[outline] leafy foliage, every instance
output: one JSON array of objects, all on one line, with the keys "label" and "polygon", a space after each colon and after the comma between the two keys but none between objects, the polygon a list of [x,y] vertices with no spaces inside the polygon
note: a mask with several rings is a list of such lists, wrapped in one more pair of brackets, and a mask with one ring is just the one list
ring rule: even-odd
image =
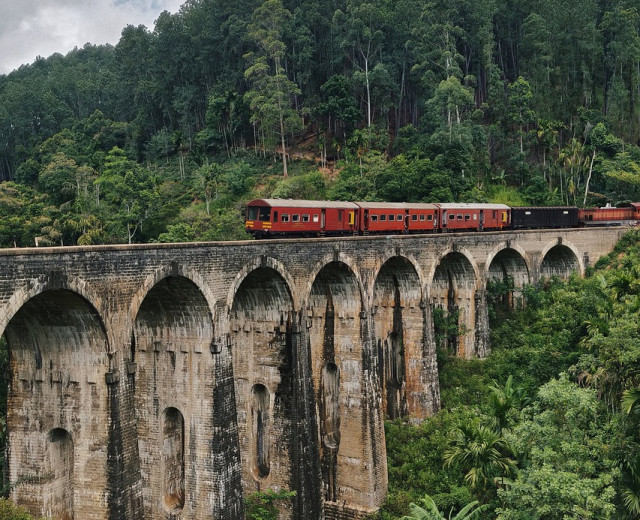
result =
[{"label": "leafy foliage", "polygon": [[15,505],[11,500],[4,498],[0,498],[0,520],[34,520],[34,517],[30,515],[27,511],[22,508]]},{"label": "leafy foliage", "polygon": [[279,511],[277,505],[278,502],[288,500],[295,496],[295,492],[285,490],[275,491],[269,489],[265,492],[255,492],[249,495],[246,500],[247,511],[246,516],[248,520],[277,520],[279,517]]}]

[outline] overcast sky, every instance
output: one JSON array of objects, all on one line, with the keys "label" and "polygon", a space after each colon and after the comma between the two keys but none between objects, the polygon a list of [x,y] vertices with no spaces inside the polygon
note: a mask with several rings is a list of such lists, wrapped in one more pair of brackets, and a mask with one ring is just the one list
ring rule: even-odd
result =
[{"label": "overcast sky", "polygon": [[75,47],[81,47],[88,42],[95,44],[116,44],[124,27],[129,24],[136,25],[142,24],[153,30],[154,22],[162,11],[177,12],[180,6],[185,0],[0,0],[0,74],[6,74],[23,64],[32,63],[37,56],[47,57],[54,53],[58,52],[64,55]]}]

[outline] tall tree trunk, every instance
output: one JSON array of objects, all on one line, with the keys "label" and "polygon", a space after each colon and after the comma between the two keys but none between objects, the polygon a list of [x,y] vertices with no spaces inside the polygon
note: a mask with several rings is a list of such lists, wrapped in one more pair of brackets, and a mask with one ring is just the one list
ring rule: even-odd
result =
[{"label": "tall tree trunk", "polygon": [[596,156],[596,150],[594,149],[590,163],[588,176],[586,181],[585,188],[583,203],[583,207],[584,206],[586,205],[586,201],[589,188],[590,181],[592,174],[594,161]]}]

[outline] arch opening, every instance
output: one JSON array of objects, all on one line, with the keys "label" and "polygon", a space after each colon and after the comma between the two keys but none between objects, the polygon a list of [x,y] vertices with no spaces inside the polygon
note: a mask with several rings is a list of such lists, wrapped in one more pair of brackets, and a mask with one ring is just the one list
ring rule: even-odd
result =
[{"label": "arch opening", "polygon": [[541,279],[547,279],[556,276],[566,279],[574,272],[579,272],[580,268],[578,259],[572,250],[567,246],[559,244],[551,248],[546,254],[541,264],[540,271],[540,275]]},{"label": "arch opening", "polygon": [[170,407],[165,409],[162,415],[162,442],[161,446],[163,478],[163,506],[169,513],[177,513],[183,509],[185,502],[185,427],[183,414],[176,408]]},{"label": "arch opening", "polygon": [[213,337],[213,321],[208,303],[201,291],[191,280],[181,276],[170,276],[158,282],[149,292],[144,299],[136,317],[134,329],[134,348],[132,352],[132,358],[136,357],[137,351],[152,351],[154,347],[181,352],[202,352],[208,349]]},{"label": "arch opening", "polygon": [[474,355],[475,329],[475,293],[476,277],[472,264],[461,252],[451,252],[443,257],[436,268],[431,286],[431,298],[434,334],[437,345],[441,348],[445,348],[451,353],[462,357]]},{"label": "arch opening", "polygon": [[269,392],[265,386],[261,384],[255,384],[252,389],[252,404],[251,408],[252,424],[252,429],[254,442],[253,451],[253,467],[254,475],[258,478],[266,478],[270,472],[270,462],[269,458],[270,444],[270,416],[269,412],[270,408],[270,397]]},{"label": "arch opening", "polygon": [[[109,413],[105,376],[109,369],[107,337],[101,318],[93,306],[77,293],[63,288],[43,292],[27,301],[10,320],[4,332],[8,356],[7,439],[9,457],[7,474],[11,483],[33,475],[47,476],[13,488],[11,498],[37,516],[45,514],[63,518],[85,517],[108,506],[92,503],[89,498],[92,494],[105,495],[108,489],[107,478],[108,428],[98,417],[107,417]],[[73,445],[85,443],[93,444],[98,449],[75,453]],[[77,494],[74,481],[86,481],[91,492]],[[97,475],[85,475],[86,468],[103,468]]]},{"label": "arch opening", "polygon": [[424,319],[421,307],[421,290],[419,277],[413,265],[405,257],[395,257],[385,262],[377,276],[374,286],[374,318],[379,362],[380,378],[383,388],[383,406],[387,416],[392,419],[415,413],[421,415],[425,412],[418,409],[418,394],[424,390],[420,384],[424,333]]},{"label": "arch opening", "polygon": [[525,260],[519,252],[511,248],[504,248],[493,259],[489,267],[487,284],[488,298],[490,302],[493,306],[498,317],[511,309],[518,307],[522,304],[522,296],[521,289],[526,285],[530,283],[530,275]]}]

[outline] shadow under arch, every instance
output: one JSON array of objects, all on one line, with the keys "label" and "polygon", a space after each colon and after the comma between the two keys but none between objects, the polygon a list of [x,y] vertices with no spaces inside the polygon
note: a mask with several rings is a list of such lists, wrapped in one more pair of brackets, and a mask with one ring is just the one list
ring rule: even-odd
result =
[{"label": "shadow under arch", "polygon": [[151,290],[155,287],[163,280],[170,277],[180,277],[190,281],[202,295],[208,304],[212,318],[215,319],[214,309],[216,308],[216,300],[207,282],[197,271],[187,268],[181,264],[166,265],[157,270],[145,278],[140,287],[136,292],[131,301],[129,309],[129,318],[133,324],[138,315],[142,304]]},{"label": "shadow under arch", "polygon": [[245,265],[236,275],[229,289],[227,296],[227,308],[230,313],[237,303],[236,299],[241,287],[249,276],[260,269],[266,269],[275,272],[281,279],[287,292],[291,310],[298,308],[296,295],[293,290],[295,286],[293,278],[283,264],[279,261],[271,257],[257,257]]},{"label": "shadow under arch", "polygon": [[[17,503],[27,505],[31,511],[39,516],[47,509],[62,517],[86,517],[96,513],[106,516],[114,507],[109,499],[97,505],[90,498],[96,495],[110,496],[113,476],[108,459],[112,442],[107,425],[111,412],[111,405],[105,379],[110,370],[109,343],[103,320],[93,304],[82,295],[67,288],[75,283],[61,277],[54,280],[44,278],[25,293],[33,294],[13,314],[4,331],[9,353],[10,379],[7,409],[7,440],[9,447],[9,480],[15,482],[28,475],[52,474],[51,479],[26,483],[13,489],[12,496]],[[71,459],[66,458],[73,445],[95,445],[95,450],[77,450]],[[75,486],[80,481],[87,482],[85,492],[81,493]]]},{"label": "shadow under arch", "polygon": [[584,276],[584,266],[578,250],[574,245],[563,241],[562,243],[555,242],[547,245],[542,251],[540,269],[540,279],[550,278],[556,276],[566,279],[574,272],[578,272],[580,276]]},{"label": "shadow under arch", "polygon": [[514,308],[521,298],[521,289],[531,283],[530,269],[523,251],[519,248],[502,244],[500,249],[496,248],[488,257],[486,271],[487,289],[493,299],[495,305],[504,310]]},{"label": "shadow under arch", "polygon": [[450,250],[444,252],[438,259],[434,269],[429,288],[429,297],[432,305],[433,327],[436,340],[442,347],[446,347],[451,353],[463,357],[472,357],[478,354],[475,342],[476,338],[476,311],[478,306],[476,300],[476,292],[479,288],[479,271],[470,254],[464,250]]},{"label": "shadow under arch", "polygon": [[105,321],[102,317],[105,314],[101,304],[104,300],[90,286],[86,281],[76,276],[71,276],[55,271],[29,280],[16,291],[11,296],[5,306],[6,312],[0,315],[0,335],[2,335],[8,324],[18,311],[30,300],[44,292],[56,290],[65,290],[78,295],[85,300],[100,318],[101,324],[103,329],[109,338],[112,338],[108,333]]}]

